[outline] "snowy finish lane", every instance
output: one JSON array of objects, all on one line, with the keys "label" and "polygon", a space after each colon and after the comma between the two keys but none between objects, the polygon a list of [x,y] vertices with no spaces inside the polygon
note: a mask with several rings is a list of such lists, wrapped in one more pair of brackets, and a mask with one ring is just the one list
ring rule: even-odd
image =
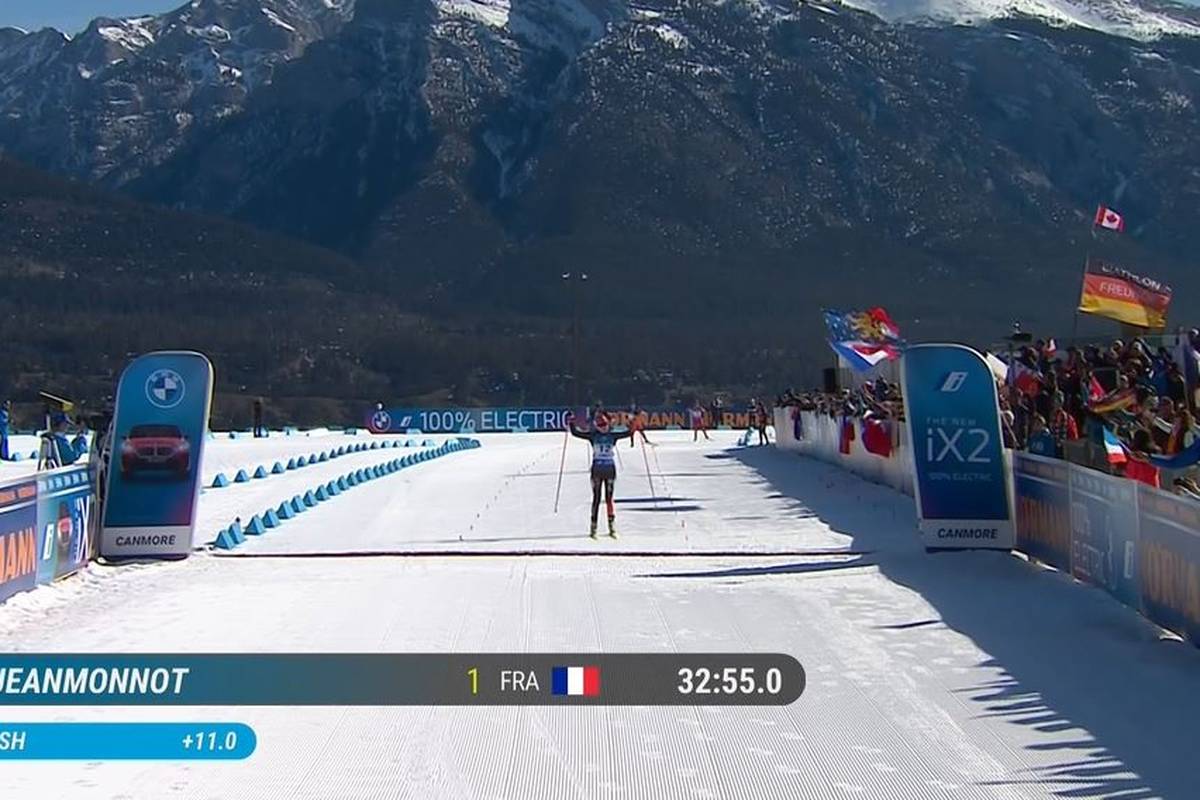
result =
[{"label": "snowy finish lane", "polygon": [[[808,671],[808,689],[792,707],[764,708],[9,709],[9,720],[228,720],[249,723],[259,734],[259,749],[247,763],[7,764],[0,773],[0,796],[87,798],[479,798],[925,798],[1194,796],[1190,765],[1200,727],[1200,659],[1190,646],[1160,640],[1156,629],[1103,594],[1000,553],[924,554],[915,538],[911,500],[818,463],[765,448],[735,449],[730,434],[693,447],[687,435],[659,433],[658,463],[649,455],[655,495],[625,448],[618,490],[621,540],[587,540],[585,453],[571,449],[559,515],[551,513],[561,435],[486,436],[483,449],[406,469],[330,501],[248,545],[250,557],[198,555],[184,563],[91,570],[82,578],[32,592],[0,607],[0,645],[19,651],[781,651],[796,655]],[[676,556],[419,557],[290,558],[287,552],[442,548],[454,550],[672,551]],[[866,555],[766,558],[753,552],[834,548]],[[717,548],[747,555],[703,559],[686,553]]]},{"label": "snowy finish lane", "polygon": [[[421,551],[504,552],[545,551],[625,553],[652,552],[789,552],[851,548],[852,536],[819,523],[798,499],[779,493],[760,475],[741,464],[732,449],[690,443],[690,433],[652,432],[656,447],[629,447],[627,441],[617,445],[618,473],[616,496],[618,542],[601,535],[599,543],[587,539],[590,510],[589,447],[584,441],[567,439],[566,464],[558,513],[554,513],[554,499],[564,434],[489,435],[481,449],[454,461],[452,471],[431,473],[408,471],[360,489],[354,505],[321,507],[290,523],[285,536],[259,538],[237,551],[236,555]],[[913,512],[894,503],[886,511],[888,519],[910,527]],[[733,446],[738,434],[719,432],[725,446]],[[915,547],[909,537],[898,536],[895,545]],[[340,533],[330,536],[330,525],[336,525]]]}]

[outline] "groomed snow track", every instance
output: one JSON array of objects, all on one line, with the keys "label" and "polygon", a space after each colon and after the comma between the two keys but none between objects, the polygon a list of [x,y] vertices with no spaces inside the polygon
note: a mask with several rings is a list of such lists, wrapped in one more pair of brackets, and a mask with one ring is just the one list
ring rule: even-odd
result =
[{"label": "groomed snow track", "polygon": [[[0,798],[279,798],[513,798],[855,798],[1196,797],[1193,757],[1200,739],[1200,655],[1098,591],[1000,552],[925,554],[915,539],[912,500],[815,462],[766,448],[738,448],[731,432],[694,445],[686,432],[657,433],[653,450],[622,447],[618,487],[620,540],[587,540],[586,445],[571,441],[559,514],[552,513],[561,433],[484,437],[484,447],[420,464],[356,488],[223,555],[202,551],[183,563],[90,568],[77,578],[20,596],[0,607],[0,642],[9,651],[183,652],[326,651],[780,651],[794,654],[807,669],[808,687],[800,701],[784,708],[9,708],[6,720],[240,721],[258,731],[259,749],[247,762],[7,763],[0,772]],[[333,463],[203,493],[200,538],[315,484],[324,468],[332,475],[392,457],[390,451],[349,454]],[[214,442],[209,469],[270,464],[302,445],[274,440]]]}]

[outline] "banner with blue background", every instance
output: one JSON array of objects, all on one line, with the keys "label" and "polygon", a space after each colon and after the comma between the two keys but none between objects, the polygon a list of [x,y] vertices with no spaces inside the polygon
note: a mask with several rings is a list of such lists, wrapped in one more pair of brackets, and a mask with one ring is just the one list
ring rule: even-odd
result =
[{"label": "banner with blue background", "polygon": [[[521,431],[543,432],[564,430],[573,410],[567,407],[539,407],[501,408],[462,407],[458,408],[392,408],[371,411],[366,415],[365,424],[370,432],[378,434],[402,434],[414,429],[426,433],[448,432],[461,433],[491,433]],[[665,408],[643,408],[645,428],[652,430],[671,428],[687,428],[691,426],[691,416],[687,408]],[[721,408],[715,421],[706,407],[705,424],[710,427],[747,428],[752,424],[751,410],[744,406]],[[614,425],[620,427],[629,425],[632,415],[626,407],[605,410]]]},{"label": "banner with blue background", "polygon": [[1182,633],[1194,643],[1200,644],[1200,504],[1189,498],[1179,497],[1139,484],[1138,571],[1142,610],[1148,617],[1164,627]]},{"label": "banner with blue background", "polygon": [[1137,580],[1137,542],[1139,525],[1137,484],[1130,480],[1074,466],[1070,471],[1071,523],[1071,572],[1078,579],[1106,589],[1128,606],[1138,609],[1140,604]]},{"label": "banner with blue background", "polygon": [[37,584],[39,543],[37,532],[37,480],[31,478],[0,484],[0,602],[19,592],[33,588]]},{"label": "banner with blue background", "polygon": [[905,409],[911,438],[915,475],[914,485],[921,530],[928,548],[980,548],[1011,549],[1014,543],[1008,487],[1008,472],[1004,457],[995,380],[984,358],[972,348],[954,344],[922,344],[908,348],[902,360]]},{"label": "banner with blue background", "polygon": [[201,461],[207,435],[213,384],[213,368],[203,354],[187,352],[158,352],[139,357],[126,368],[118,385],[113,426],[113,444],[109,462],[100,554],[107,558],[153,557],[181,557],[191,552],[195,512],[200,489]]},{"label": "banner with blue background", "polygon": [[1070,466],[1066,461],[1023,453],[1014,453],[1013,461],[1016,531],[1016,548],[1041,561],[1064,571],[1071,568],[1071,535]]},{"label": "banner with blue background", "polygon": [[91,468],[85,466],[66,468],[38,475],[37,520],[40,548],[37,575],[38,583],[43,583],[75,572],[87,563],[91,555],[88,534],[88,523],[94,497]]},{"label": "banner with blue background", "polygon": [[82,568],[92,556],[89,523],[93,513],[94,487],[92,471],[85,465],[63,468],[0,483],[0,603],[15,594],[68,575]]}]

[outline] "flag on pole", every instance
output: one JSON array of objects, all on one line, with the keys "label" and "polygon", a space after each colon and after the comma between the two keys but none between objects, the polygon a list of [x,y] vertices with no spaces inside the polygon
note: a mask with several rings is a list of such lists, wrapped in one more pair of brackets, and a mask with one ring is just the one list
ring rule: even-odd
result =
[{"label": "flag on pole", "polygon": [[1136,274],[1117,265],[1097,259],[1089,259],[1086,266],[1078,311],[1110,318],[1131,325],[1147,328],[1164,328],[1173,292],[1170,286],[1157,280]]},{"label": "flag on pole", "polygon": [[1101,204],[1097,210],[1094,220],[1094,226],[1098,226],[1107,229],[1123,233],[1125,226],[1123,215]]},{"label": "flag on pole", "polygon": [[876,307],[863,311],[844,311],[827,310],[823,312],[828,331],[828,341],[832,349],[857,371],[867,371],[881,362],[898,358],[901,354],[904,343],[898,327],[884,308]]}]

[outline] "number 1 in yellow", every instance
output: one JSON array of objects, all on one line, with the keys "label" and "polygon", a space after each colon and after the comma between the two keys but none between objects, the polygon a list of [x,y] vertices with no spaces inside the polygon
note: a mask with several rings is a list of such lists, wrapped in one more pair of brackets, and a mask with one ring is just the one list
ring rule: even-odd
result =
[{"label": "number 1 in yellow", "polygon": [[471,695],[478,695],[478,669],[473,667],[467,671],[467,673],[471,681]]}]

